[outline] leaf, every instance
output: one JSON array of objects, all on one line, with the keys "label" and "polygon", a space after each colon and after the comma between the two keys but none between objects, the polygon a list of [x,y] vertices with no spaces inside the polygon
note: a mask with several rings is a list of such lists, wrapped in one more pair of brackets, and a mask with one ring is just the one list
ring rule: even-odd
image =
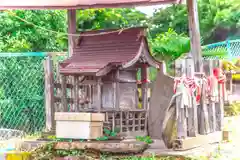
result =
[{"label": "leaf", "polygon": [[111,131],[110,136],[113,137],[117,136],[117,133],[116,132],[112,132]]},{"label": "leaf", "polygon": [[108,137],[106,136],[102,136],[104,137],[100,137],[96,138],[97,139],[95,140],[102,141],[108,140]]},{"label": "leaf", "polygon": [[105,128],[104,127],[104,132],[106,135],[110,135],[111,133],[111,131]]}]

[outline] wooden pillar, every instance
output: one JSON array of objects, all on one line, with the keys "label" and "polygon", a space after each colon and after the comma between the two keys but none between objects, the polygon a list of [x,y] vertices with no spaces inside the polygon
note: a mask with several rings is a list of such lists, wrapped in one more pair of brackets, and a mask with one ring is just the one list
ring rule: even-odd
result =
[{"label": "wooden pillar", "polygon": [[98,100],[97,104],[98,112],[101,112],[102,104],[102,96],[101,81],[101,77],[98,77],[97,80],[97,100]]},{"label": "wooden pillar", "polygon": [[53,70],[53,62],[51,58],[51,56],[47,56],[44,62],[45,81],[45,105],[46,123],[46,131],[50,131],[54,129],[55,127],[54,115],[55,111],[54,104],[54,87]]},{"label": "wooden pillar", "polygon": [[148,81],[147,83],[148,77],[148,66],[144,64],[141,69],[141,84],[142,100],[142,109],[148,109]]},{"label": "wooden pillar", "polygon": [[[67,11],[68,19],[68,34],[75,34],[77,30],[76,27],[76,9],[70,9]],[[70,35],[68,37],[68,45],[69,55],[70,57],[73,53],[74,41],[74,36]]]},{"label": "wooden pillar", "polygon": [[61,75],[61,80],[60,78],[61,86],[61,100],[63,112],[68,112],[68,108],[67,97],[67,91],[66,76],[65,75]]},{"label": "wooden pillar", "polygon": [[79,77],[75,75],[73,78],[73,90],[72,88],[73,92],[73,100],[74,98],[73,102],[74,100],[73,107],[74,112],[79,112],[80,111],[79,106],[79,83],[78,85],[79,81],[78,82],[79,78]]},{"label": "wooden pillar", "polygon": [[194,61],[195,71],[198,72],[202,72],[203,70],[202,60],[201,49],[200,35],[199,22],[198,15],[197,0],[187,0],[188,15],[189,23],[189,31],[191,43],[191,51]]},{"label": "wooden pillar", "polygon": [[116,89],[115,87],[115,99],[113,100],[115,100],[114,104],[115,102],[115,107],[116,109],[120,109],[120,85],[118,80],[119,78],[119,70],[116,71],[115,80],[117,80],[115,83],[116,87],[115,85]]}]

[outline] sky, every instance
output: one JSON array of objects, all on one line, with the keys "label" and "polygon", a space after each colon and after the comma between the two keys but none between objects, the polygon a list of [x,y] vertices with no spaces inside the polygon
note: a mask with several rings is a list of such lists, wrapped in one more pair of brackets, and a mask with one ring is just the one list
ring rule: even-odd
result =
[{"label": "sky", "polygon": [[149,16],[151,16],[153,13],[155,9],[163,8],[167,6],[168,5],[155,5],[151,6],[139,7],[136,7],[136,9],[148,15]]}]

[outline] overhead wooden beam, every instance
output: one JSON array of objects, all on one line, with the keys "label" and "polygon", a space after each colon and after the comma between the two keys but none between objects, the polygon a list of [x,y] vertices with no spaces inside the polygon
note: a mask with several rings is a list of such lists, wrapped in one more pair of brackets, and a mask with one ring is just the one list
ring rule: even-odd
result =
[{"label": "overhead wooden beam", "polygon": [[69,55],[70,57],[73,53],[74,41],[74,36],[70,35],[76,33],[77,28],[76,25],[76,9],[70,9],[67,11],[68,19],[68,35],[69,33],[68,38],[68,45]]},{"label": "overhead wooden beam", "polygon": [[187,0],[188,15],[189,23],[189,31],[191,43],[191,51],[194,61],[195,71],[198,72],[202,72],[203,70],[202,58],[201,47],[200,35],[199,22],[198,13],[197,0]]}]

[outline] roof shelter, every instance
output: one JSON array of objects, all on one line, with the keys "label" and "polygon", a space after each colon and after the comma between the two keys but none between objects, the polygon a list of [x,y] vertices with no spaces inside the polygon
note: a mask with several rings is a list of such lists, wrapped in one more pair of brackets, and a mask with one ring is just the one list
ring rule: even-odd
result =
[{"label": "roof shelter", "polygon": [[[86,74],[90,75],[101,76],[110,72],[113,68],[120,67],[125,68],[129,67],[133,65],[138,61],[144,61],[152,66],[156,68],[158,67],[157,63],[152,57],[149,51],[146,35],[145,28],[129,28],[123,31],[113,30],[91,31],[82,33],[80,37],[76,41],[73,48],[73,52],[72,56],[68,59],[60,63],[60,73],[67,74]],[[94,34],[94,36],[83,36],[87,34]],[[107,32],[109,34],[103,34]]]}]

